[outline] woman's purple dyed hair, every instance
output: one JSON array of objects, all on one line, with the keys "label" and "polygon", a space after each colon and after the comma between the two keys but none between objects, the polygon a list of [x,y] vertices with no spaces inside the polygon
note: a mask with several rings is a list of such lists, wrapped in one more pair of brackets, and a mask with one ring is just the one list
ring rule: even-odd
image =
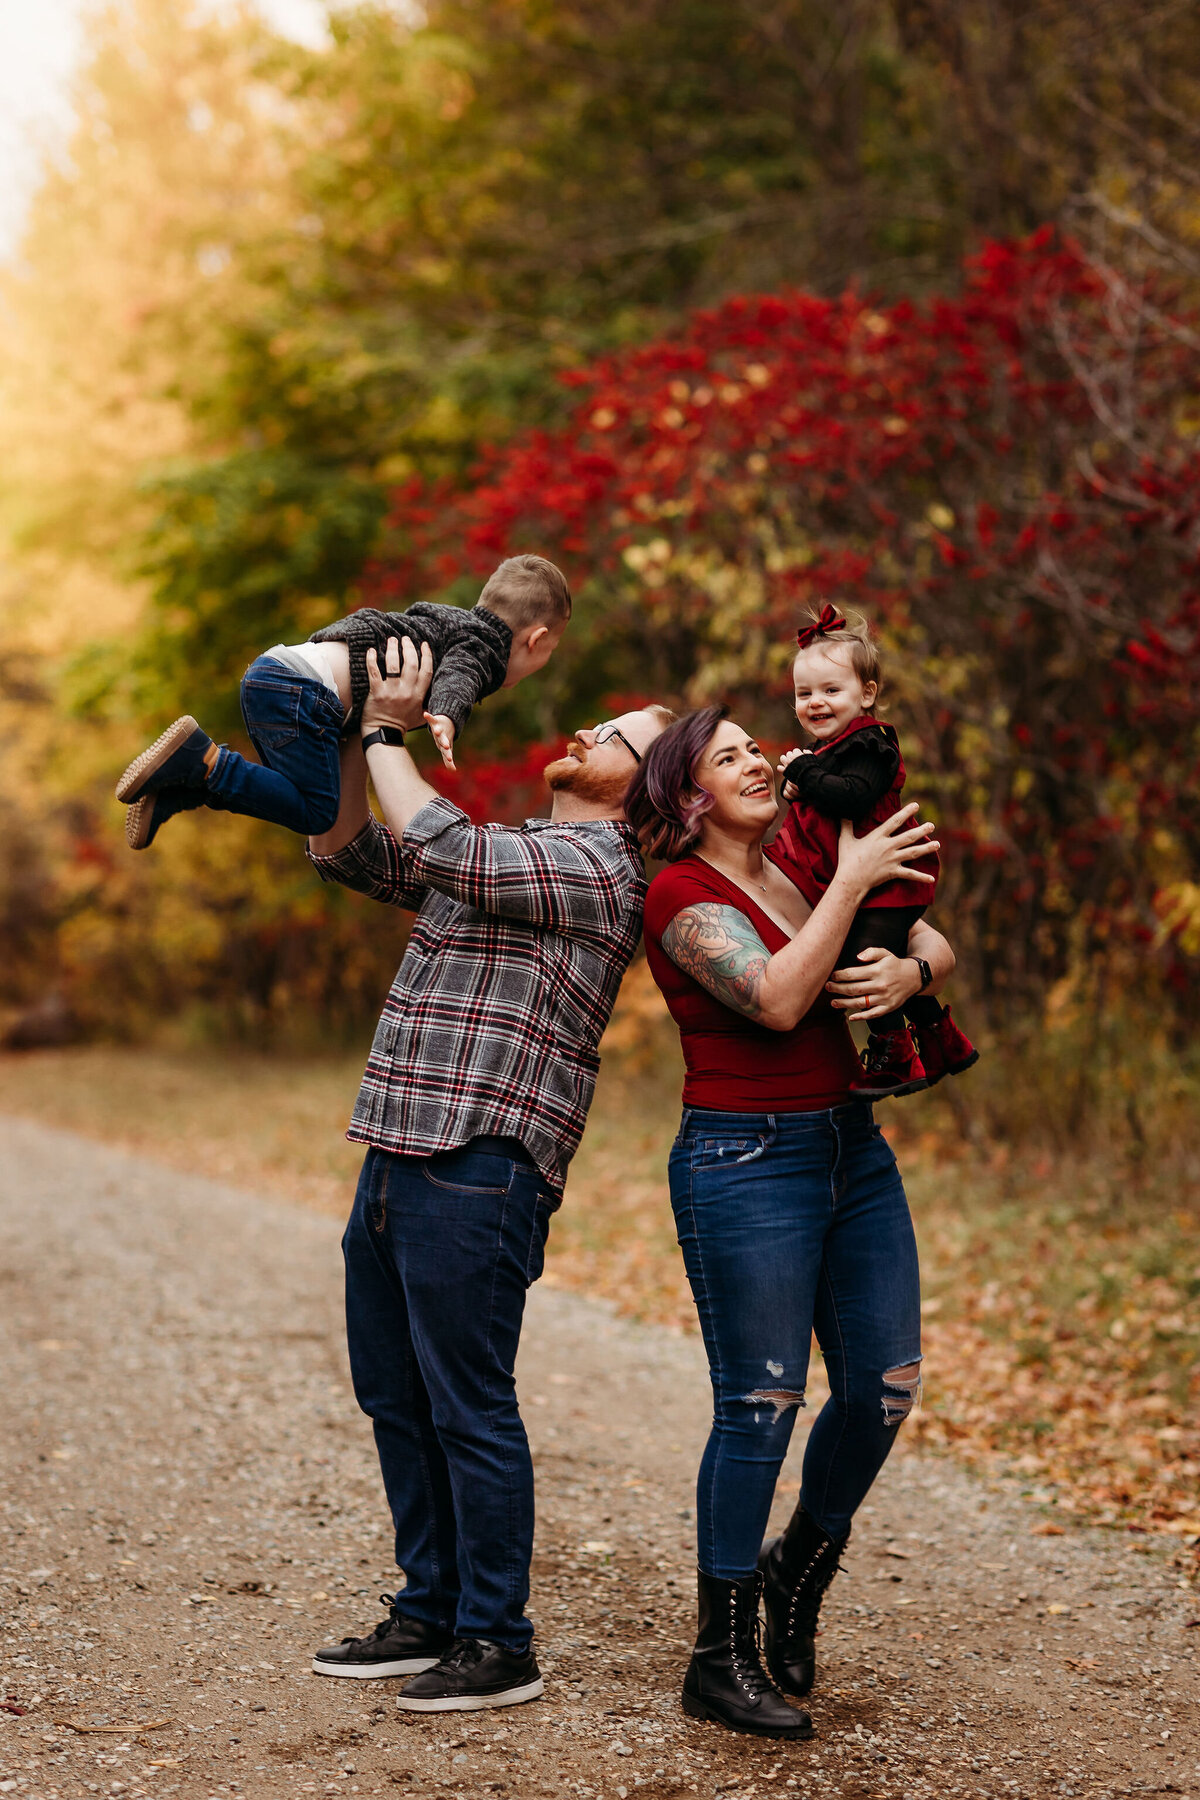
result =
[{"label": "woman's purple dyed hair", "polygon": [[728,714],[727,707],[714,705],[684,715],[657,736],[646,751],[625,798],[626,815],[637,834],[644,854],[656,860],[674,861],[686,854],[700,838],[700,818],[713,806],[713,795],[696,783],[695,771],[719,724]]}]

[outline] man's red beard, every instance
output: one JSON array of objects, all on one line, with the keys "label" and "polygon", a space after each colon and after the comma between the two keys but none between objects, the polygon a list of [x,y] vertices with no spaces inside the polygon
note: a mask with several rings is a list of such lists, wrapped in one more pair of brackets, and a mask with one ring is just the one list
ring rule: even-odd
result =
[{"label": "man's red beard", "polygon": [[567,792],[592,803],[610,806],[616,811],[624,800],[631,776],[619,774],[606,774],[590,765],[586,748],[573,742],[568,748],[575,752],[549,763],[543,771],[546,784],[552,793]]}]

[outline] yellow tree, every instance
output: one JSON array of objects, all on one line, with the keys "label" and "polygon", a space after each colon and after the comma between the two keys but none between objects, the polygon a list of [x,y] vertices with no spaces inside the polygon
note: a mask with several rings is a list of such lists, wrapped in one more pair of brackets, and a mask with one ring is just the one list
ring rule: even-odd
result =
[{"label": "yellow tree", "polygon": [[[244,257],[248,243],[306,227],[289,204],[292,118],[268,70],[278,46],[251,12],[214,15],[170,0],[121,0],[90,17],[85,57],[74,85],[74,131],[48,161],[18,251],[0,279],[0,636],[4,651],[0,698],[0,819],[9,850],[0,875],[0,923],[15,951],[6,976],[9,1002],[24,1003],[49,978],[87,995],[121,935],[146,943],[148,966],[177,957],[196,967],[220,952],[205,908],[185,931],[187,908],[171,899],[192,880],[195,848],[187,836],[153,870],[131,870],[120,847],[121,816],[109,793],[112,767],[122,759],[122,722],[78,704],[100,677],[109,685],[144,599],[132,571],[147,505],[137,490],[142,472],[200,447],[194,392],[211,386],[227,323],[257,302]],[[225,887],[245,897],[245,880]]]}]

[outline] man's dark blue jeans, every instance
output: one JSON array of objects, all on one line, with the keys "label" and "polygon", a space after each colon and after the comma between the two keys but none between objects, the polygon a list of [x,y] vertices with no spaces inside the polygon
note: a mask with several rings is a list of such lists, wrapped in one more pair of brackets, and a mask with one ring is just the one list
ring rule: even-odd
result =
[{"label": "man's dark blue jeans", "polygon": [[369,1149],[343,1242],[350,1361],[357,1402],[373,1422],[381,1470],[395,1528],[396,1559],[407,1580],[397,1599],[401,1613],[522,1653],[529,1648],[533,1628],[525,1616],[534,1525],[533,1471],[515,1391],[514,1369],[527,1289],[541,1272],[552,1204],[522,1146],[507,1139],[477,1138],[461,1148],[418,1158]]},{"label": "man's dark blue jeans", "polygon": [[248,669],[241,685],[241,703],[246,730],[262,763],[257,764],[223,746],[205,784],[205,802],[211,809],[251,816],[308,836],[329,831],[337,817],[340,800],[339,744],[344,715],[338,696],[318,678],[307,679],[269,656],[260,656]]},{"label": "man's dark blue jeans", "polygon": [[805,1510],[827,1533],[840,1538],[882,1466],[919,1389],[920,1349],[919,1274],[913,1226],[895,1159],[865,1102],[813,1113],[739,1114],[687,1109],[670,1160],[670,1187],[678,1234],[708,1353],[715,1417],[698,1476],[698,1555],[702,1572],[732,1580],[753,1572],[798,1406],[803,1403],[813,1329],[824,1355],[831,1393],[811,1429],[804,1459],[801,1498]]}]

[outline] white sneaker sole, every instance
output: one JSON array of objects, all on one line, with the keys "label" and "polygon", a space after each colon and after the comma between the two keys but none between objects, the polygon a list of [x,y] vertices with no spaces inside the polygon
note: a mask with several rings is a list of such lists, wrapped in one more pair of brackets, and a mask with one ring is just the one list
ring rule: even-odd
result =
[{"label": "white sneaker sole", "polygon": [[396,1704],[399,1710],[425,1713],[455,1711],[470,1711],[504,1707],[531,1701],[544,1695],[543,1677],[539,1677],[523,1686],[487,1695],[461,1695],[427,1699],[407,1697],[403,1692],[397,1698]]},{"label": "white sneaker sole", "polygon": [[184,715],[167,728],[154,743],[129,764],[117,784],[114,797],[128,804],[146,780],[181,747],[198,727],[197,721],[189,715]]},{"label": "white sneaker sole", "polygon": [[431,1656],[420,1656],[372,1664],[349,1664],[325,1662],[315,1656],[310,1667],[313,1673],[326,1676],[357,1679],[380,1679],[421,1673],[435,1666],[439,1658]]}]

